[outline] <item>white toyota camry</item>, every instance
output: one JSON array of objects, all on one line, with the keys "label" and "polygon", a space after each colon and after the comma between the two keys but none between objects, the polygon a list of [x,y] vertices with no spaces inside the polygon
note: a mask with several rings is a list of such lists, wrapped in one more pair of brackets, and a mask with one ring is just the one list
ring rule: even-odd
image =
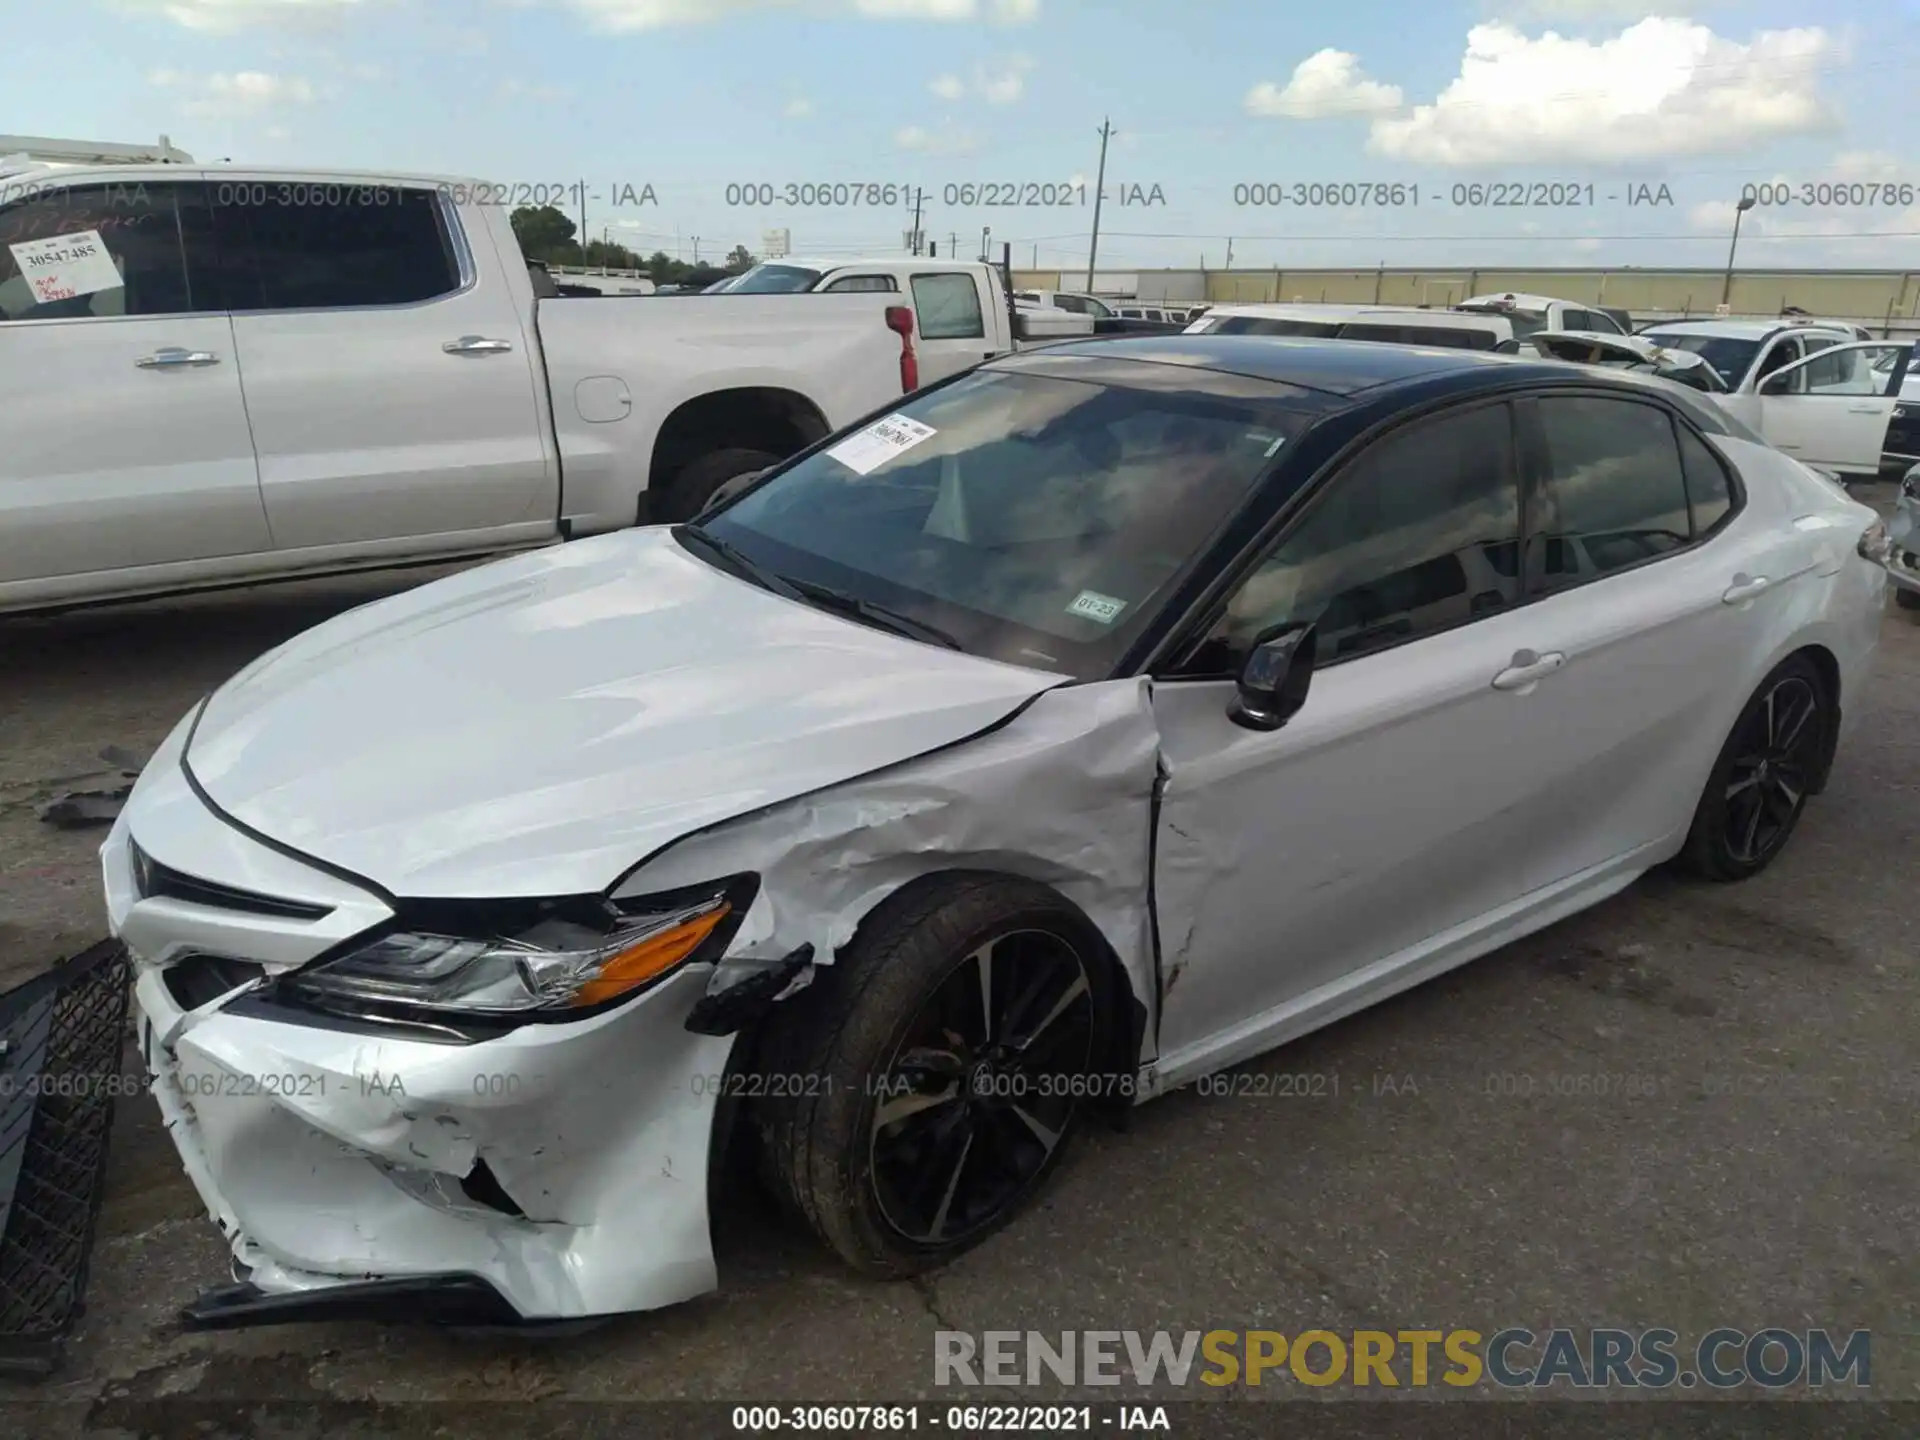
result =
[{"label": "white toyota camry", "polygon": [[1678,385],[1560,364],[1373,344],[1186,336],[1082,343],[1005,359],[932,388],[762,476],[690,525],[597,538],[478,568],[340,616],[254,662],[187,715],[150,764],[102,850],[110,922],[136,962],[140,1035],[181,1160],[231,1244],[236,1276],[188,1309],[203,1326],[416,1307],[443,1318],[552,1322],[662,1306],[716,1286],[707,1210],[718,1156],[736,1142],[827,1244],[864,1273],[901,1276],[947,1260],[1001,1226],[1043,1183],[1090,1110],[1144,1101],[1308,1032],[1603,899],[1671,859],[1712,882],[1745,879],[1781,852],[1860,705],[1887,590],[1887,535],[1870,510]]}]

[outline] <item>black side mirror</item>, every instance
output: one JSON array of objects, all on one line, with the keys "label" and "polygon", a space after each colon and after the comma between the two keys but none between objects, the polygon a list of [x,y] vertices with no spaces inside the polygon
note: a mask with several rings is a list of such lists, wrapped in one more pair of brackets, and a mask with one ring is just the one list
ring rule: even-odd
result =
[{"label": "black side mirror", "polygon": [[1237,683],[1237,693],[1228,710],[1229,718],[1243,727],[1262,732],[1276,731],[1286,725],[1306,703],[1316,659],[1317,639],[1313,625],[1284,627],[1262,634],[1245,661]]}]

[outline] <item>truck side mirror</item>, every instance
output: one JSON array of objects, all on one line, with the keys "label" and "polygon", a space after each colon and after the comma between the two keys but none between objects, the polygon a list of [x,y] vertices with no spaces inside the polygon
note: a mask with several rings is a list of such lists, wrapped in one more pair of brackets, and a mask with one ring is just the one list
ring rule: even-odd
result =
[{"label": "truck side mirror", "polygon": [[1245,728],[1266,732],[1281,730],[1306,703],[1316,662],[1317,636],[1313,625],[1294,625],[1263,632],[1244,663],[1237,684],[1237,692],[1228,709],[1229,718]]}]

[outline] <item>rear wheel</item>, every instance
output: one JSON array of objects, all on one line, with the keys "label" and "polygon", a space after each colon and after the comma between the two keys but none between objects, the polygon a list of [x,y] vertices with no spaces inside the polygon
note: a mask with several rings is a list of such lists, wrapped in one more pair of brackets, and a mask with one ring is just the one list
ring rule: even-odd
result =
[{"label": "rear wheel", "polygon": [[1113,1001],[1099,941],[1076,911],[1045,887],[1006,876],[950,876],[887,901],[808,990],[777,1012],[762,1066],[775,1096],[758,1110],[762,1161],[770,1186],[848,1263],[867,1275],[901,1278],[946,1263],[1005,1225],[1043,1185],[1098,1094]]},{"label": "rear wheel", "polygon": [[1681,859],[1686,868],[1703,878],[1721,882],[1743,880],[1762,871],[1783,849],[1825,767],[1835,718],[1824,676],[1809,659],[1795,655],[1769,675],[1746,706],[1722,750],[1702,796]]},{"label": "rear wheel", "polygon": [[665,522],[684,522],[696,517],[714,493],[729,482],[765,469],[779,462],[780,456],[753,448],[727,448],[702,455],[679,470],[667,488],[661,513],[655,518]]}]

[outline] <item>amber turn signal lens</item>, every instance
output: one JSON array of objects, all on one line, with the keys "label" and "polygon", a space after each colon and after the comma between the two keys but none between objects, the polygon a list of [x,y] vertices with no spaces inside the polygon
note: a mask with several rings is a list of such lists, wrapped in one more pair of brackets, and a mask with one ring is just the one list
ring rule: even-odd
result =
[{"label": "amber turn signal lens", "polygon": [[582,986],[571,1001],[575,1007],[594,1006],[616,998],[664,974],[692,954],[731,913],[731,903],[721,902],[716,908],[665,931],[651,935],[610,956],[594,979]]}]

